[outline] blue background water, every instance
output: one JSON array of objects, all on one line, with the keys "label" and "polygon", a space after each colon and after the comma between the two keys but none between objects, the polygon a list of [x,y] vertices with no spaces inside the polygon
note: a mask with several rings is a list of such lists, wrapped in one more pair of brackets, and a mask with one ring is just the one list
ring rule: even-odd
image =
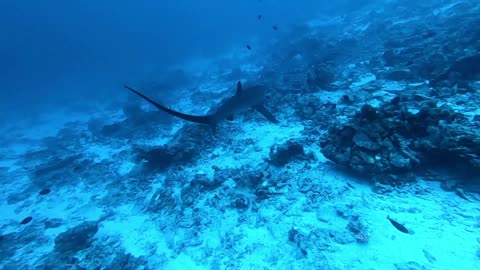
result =
[{"label": "blue background water", "polygon": [[[8,93],[8,97],[1,100],[3,106],[27,103],[31,109],[43,103],[68,106],[72,99],[82,98],[87,103],[91,100],[105,97],[105,93],[117,93],[119,84],[133,79],[140,80],[161,72],[170,66],[190,61],[197,57],[209,57],[221,54],[233,47],[243,46],[254,37],[260,37],[266,42],[276,34],[270,27],[275,24],[283,27],[302,22],[326,10],[334,10],[340,14],[349,7],[345,4],[341,9],[331,3],[311,0],[300,1],[222,1],[218,0],[198,1],[181,0],[153,1],[101,1],[77,2],[50,0],[46,1],[1,1],[0,6],[0,23],[2,30],[0,48],[2,92]],[[261,25],[255,18],[258,14],[265,16]]]}]

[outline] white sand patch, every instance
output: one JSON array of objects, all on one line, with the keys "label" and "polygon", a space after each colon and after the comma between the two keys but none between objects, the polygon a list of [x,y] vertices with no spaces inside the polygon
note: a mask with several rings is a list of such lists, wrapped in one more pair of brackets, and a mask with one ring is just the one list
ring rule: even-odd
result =
[{"label": "white sand patch", "polygon": [[[268,157],[268,153],[270,152],[270,147],[276,144],[281,144],[287,141],[292,138],[296,138],[300,137],[302,132],[304,128],[300,123],[296,123],[296,125],[279,124],[263,123],[247,122],[242,125],[243,132],[236,137],[238,140],[247,139],[254,139],[256,148],[259,154],[261,153],[264,157]],[[250,147],[247,144],[246,149],[252,150],[256,151]],[[249,159],[251,157],[247,155]]]},{"label": "white sand patch", "polygon": [[[136,140],[136,143],[147,146],[162,146],[169,143],[174,135],[185,125],[185,121],[180,119],[175,119],[175,120],[173,124],[168,128],[161,128],[161,131],[158,132],[158,136],[154,138],[150,139],[142,139]],[[164,112],[160,112],[158,113],[162,113]]]},{"label": "white sand patch", "polygon": [[405,82],[387,81],[383,81],[382,84],[382,90],[387,91],[401,91],[405,89],[407,85]]},{"label": "white sand patch", "polygon": [[130,161],[125,161],[123,162],[122,162],[118,170],[119,175],[124,176],[131,172],[136,165],[136,164]]},{"label": "white sand patch", "polygon": [[22,168],[19,166],[15,164],[19,161],[18,160],[12,159],[6,159],[4,160],[0,160],[0,167],[8,168],[7,172],[12,172],[16,170]]},{"label": "white sand patch", "polygon": [[[473,231],[466,231],[460,228],[474,227],[474,220],[462,217],[462,213],[478,213],[479,208],[473,204],[467,204],[461,199],[450,193],[446,193],[438,187],[438,183],[422,183],[432,189],[432,194],[422,195],[417,195],[406,192],[397,195],[393,194],[379,195],[369,192],[362,195],[364,203],[357,203],[355,208],[361,215],[362,219],[368,223],[370,238],[369,244],[362,248],[364,256],[360,260],[365,269],[381,265],[383,269],[395,269],[392,264],[414,261],[424,265],[434,267],[430,269],[471,269],[475,269],[473,260],[451,260],[451,258],[465,258],[474,256],[477,248],[476,235]],[[405,234],[395,229],[386,218],[388,215],[414,232],[411,234]],[[342,254],[357,254],[359,246],[353,245],[345,245]],[[435,262],[429,262],[426,253],[431,255],[435,258]],[[353,257],[345,257],[345,261],[352,261]]]},{"label": "white sand patch", "polygon": [[102,209],[96,203],[92,198],[95,198],[109,194],[100,184],[93,189],[91,187],[87,187],[81,180],[77,186],[66,186],[61,191],[53,190],[45,196],[37,195],[35,206],[35,211],[37,215],[50,218],[59,218],[66,221],[69,220],[98,220],[104,213]]},{"label": "white sand patch", "polygon": [[[327,239],[325,243],[318,243],[318,245],[329,245],[334,252],[325,253],[330,266],[341,268],[352,267],[356,269],[397,269],[393,264],[414,261],[424,265],[429,269],[461,269],[475,269],[474,260],[451,261],[451,258],[471,258],[476,253],[477,247],[474,213],[479,213],[479,207],[475,203],[470,204],[450,193],[446,193],[438,188],[438,183],[424,182],[417,184],[431,190],[430,194],[421,195],[404,192],[381,195],[373,193],[369,187],[348,176],[314,167],[311,172],[303,172],[301,177],[313,177],[326,186],[345,186],[346,181],[355,186],[346,196],[306,207],[305,197],[299,193],[293,201],[279,195],[270,205],[263,204],[257,214],[253,214],[246,220],[238,222],[239,214],[234,210],[226,211],[223,215],[219,216],[212,227],[203,232],[204,246],[223,249],[219,240],[234,236],[234,247],[241,255],[236,259],[240,269],[258,268],[271,266],[274,261],[278,267],[290,267],[299,263],[305,263],[309,259],[294,258],[296,247],[287,241],[288,231],[293,227],[305,233],[320,228],[336,231],[348,231],[347,225],[350,221],[337,215],[336,207],[343,205],[353,205],[352,211],[360,216],[362,223],[368,227],[369,240],[367,244],[348,243],[343,245]],[[386,218],[387,214],[403,224],[414,234],[405,234],[394,228]],[[314,249],[307,252],[321,252]],[[218,228],[217,234],[214,228]]]},{"label": "white sand patch", "polygon": [[162,232],[157,224],[153,221],[149,215],[140,215],[136,214],[137,211],[133,205],[122,205],[115,210],[116,216],[114,220],[108,220],[102,223],[102,227],[99,233],[100,236],[115,235],[120,236],[122,240],[121,246],[129,253],[136,257],[156,254],[160,255],[168,252],[169,251]]},{"label": "white sand patch", "polygon": [[126,145],[125,145],[121,147],[115,147],[110,145],[100,144],[89,144],[87,148],[84,151],[84,153],[93,155],[93,161],[97,163],[101,163],[103,161],[112,159],[114,155],[130,148],[130,146]]},{"label": "white sand patch", "polygon": [[[24,218],[27,216],[22,216],[21,213],[17,213],[16,210],[16,206],[14,205],[10,205],[6,204],[3,200],[0,206],[0,212],[2,213],[0,216],[0,224],[2,224],[2,233],[8,233],[17,230],[19,222]],[[14,226],[5,226],[8,224],[12,225]]]},{"label": "white sand patch", "polygon": [[366,74],[361,77],[360,77],[359,81],[352,83],[350,88],[356,88],[362,86],[363,86],[377,80],[376,76],[373,74],[369,73],[367,74]]},{"label": "white sand patch", "polygon": [[[40,224],[44,222],[48,219],[60,219],[63,224],[57,228],[45,230],[45,235],[50,237],[52,240],[60,233],[71,227],[71,224],[77,224],[80,222],[97,220],[104,215],[103,209],[98,206],[91,198],[99,193],[99,188],[88,191],[88,189],[82,182],[77,185],[72,187],[65,187],[60,191],[54,190],[48,194],[43,196],[37,194],[17,204],[10,205],[2,204],[0,207],[2,213],[0,223],[9,225],[2,227],[2,233],[18,232],[24,229],[22,226],[19,226],[19,222],[28,216],[33,216],[32,224]],[[40,253],[40,250],[35,251]]]},{"label": "white sand patch", "polygon": [[166,270],[206,270],[211,269],[208,267],[199,265],[189,256],[182,253],[174,259],[170,261],[165,265],[163,269]]},{"label": "white sand patch", "polygon": [[243,150],[239,153],[232,153],[232,145],[226,145],[218,144],[208,156],[208,162],[204,162],[194,167],[184,168],[193,175],[200,174],[205,174],[212,180],[214,171],[212,167],[214,165],[221,168],[238,168],[244,166],[256,166],[262,163],[269,158],[270,147],[276,144],[280,144],[285,142],[291,138],[296,138],[300,137],[303,130],[303,126],[299,124],[290,126],[282,125],[277,125],[266,123],[242,122],[242,131],[235,137],[235,141],[241,144],[243,140],[252,140],[255,142],[251,144],[242,145]]}]

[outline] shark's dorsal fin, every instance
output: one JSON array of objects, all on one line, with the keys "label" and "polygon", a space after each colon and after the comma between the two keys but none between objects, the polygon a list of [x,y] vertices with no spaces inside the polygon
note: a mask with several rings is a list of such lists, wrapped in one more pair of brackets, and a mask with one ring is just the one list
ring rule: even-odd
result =
[{"label": "shark's dorsal fin", "polygon": [[240,81],[238,81],[236,91],[236,95],[237,95],[241,94],[242,90],[242,85]]}]

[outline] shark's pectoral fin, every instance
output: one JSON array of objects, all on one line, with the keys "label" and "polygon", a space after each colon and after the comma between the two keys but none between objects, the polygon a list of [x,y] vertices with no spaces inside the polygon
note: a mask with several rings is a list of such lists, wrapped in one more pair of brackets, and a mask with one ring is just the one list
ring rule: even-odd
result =
[{"label": "shark's pectoral fin", "polygon": [[273,123],[279,123],[279,122],[272,113],[265,108],[263,104],[253,106],[253,108],[259,112],[261,114],[268,120]]}]

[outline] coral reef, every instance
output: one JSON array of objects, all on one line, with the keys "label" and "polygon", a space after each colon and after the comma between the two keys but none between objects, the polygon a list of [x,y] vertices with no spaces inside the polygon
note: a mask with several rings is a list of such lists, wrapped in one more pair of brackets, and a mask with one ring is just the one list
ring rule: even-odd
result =
[{"label": "coral reef", "polygon": [[284,166],[293,160],[304,160],[313,159],[313,155],[311,153],[307,154],[304,149],[303,145],[297,140],[291,139],[283,144],[279,145],[275,145],[270,148],[270,158],[269,162],[273,165],[279,167]]},{"label": "coral reef", "polygon": [[323,154],[331,160],[349,170],[370,177],[376,181],[387,183],[396,184],[408,181],[408,177],[398,178],[399,175],[405,176],[414,171],[443,163],[442,165],[455,166],[462,163],[471,170],[480,170],[480,157],[476,155],[480,149],[480,141],[476,135],[475,127],[467,128],[468,121],[462,114],[455,112],[449,107],[445,105],[440,107],[434,102],[427,101],[419,104],[413,103],[414,109],[407,106],[406,97],[399,96],[377,109],[369,105],[364,105],[360,111],[347,123],[332,127],[321,142]]},{"label": "coral reef", "polygon": [[93,238],[98,230],[98,222],[85,222],[64,232],[59,234],[55,239],[55,245],[54,250],[58,253],[63,255],[72,254],[85,249],[89,248],[94,240]]}]

